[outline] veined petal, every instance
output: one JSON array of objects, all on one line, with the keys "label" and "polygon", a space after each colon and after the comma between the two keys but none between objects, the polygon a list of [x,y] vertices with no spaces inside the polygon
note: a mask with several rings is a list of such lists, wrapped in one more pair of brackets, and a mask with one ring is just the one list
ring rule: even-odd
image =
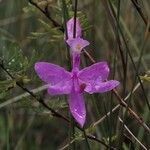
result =
[{"label": "veined petal", "polygon": [[[67,23],[67,29],[68,39],[72,39],[73,38],[74,26],[74,18],[71,18]],[[80,37],[81,35],[81,30],[80,23],[78,18],[76,18],[76,37]],[[65,36],[65,41],[66,39],[66,34]]]},{"label": "veined petal", "polygon": [[69,95],[69,105],[70,111],[73,116],[78,123],[79,123],[81,127],[83,127],[85,122],[86,116],[86,112],[85,105],[83,97],[83,95],[79,93],[75,92],[71,92]]},{"label": "veined petal", "polygon": [[120,84],[119,81],[114,80],[110,80],[106,82],[98,82],[94,84],[88,84],[85,89],[85,91],[91,94],[96,93],[103,93],[109,91],[110,91]]},{"label": "veined petal", "polygon": [[109,68],[106,62],[99,62],[97,63],[96,63],[92,65],[81,70],[78,75],[78,78],[86,83],[93,83],[93,84],[98,81],[99,82],[101,82],[107,79],[108,77],[109,72]]},{"label": "veined petal", "polygon": [[80,53],[83,48],[89,45],[89,42],[88,41],[83,39],[79,37],[78,38],[68,39],[67,42],[68,44],[71,48],[73,52],[75,52]]},{"label": "veined petal", "polygon": [[64,83],[69,80],[71,80],[71,74],[63,68],[57,65],[45,62],[37,62],[34,67],[36,72],[40,78],[41,79],[47,83],[50,83],[48,84],[53,85],[58,84],[58,83],[63,81]]},{"label": "veined petal", "polygon": [[49,86],[48,88],[48,92],[50,95],[54,95],[69,94],[71,92],[72,86],[72,80],[68,80],[70,81],[67,81],[63,82],[65,81],[60,82],[57,84],[53,86]]}]

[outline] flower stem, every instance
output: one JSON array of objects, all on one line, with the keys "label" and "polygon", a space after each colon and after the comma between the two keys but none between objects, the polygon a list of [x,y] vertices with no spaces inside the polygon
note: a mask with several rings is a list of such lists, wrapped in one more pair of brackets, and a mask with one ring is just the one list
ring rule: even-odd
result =
[{"label": "flower stem", "polygon": [[90,145],[88,141],[88,140],[85,129],[83,129],[83,133],[85,138],[86,145],[88,150],[91,150]]},{"label": "flower stem", "polygon": [[78,0],[75,0],[75,4],[74,13],[74,27],[73,34],[73,38],[76,38],[76,23],[77,11]]}]

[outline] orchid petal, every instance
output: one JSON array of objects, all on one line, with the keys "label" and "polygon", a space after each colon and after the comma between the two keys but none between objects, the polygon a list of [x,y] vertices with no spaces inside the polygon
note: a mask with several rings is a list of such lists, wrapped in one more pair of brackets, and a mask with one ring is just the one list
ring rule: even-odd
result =
[{"label": "orchid petal", "polygon": [[41,79],[47,83],[52,84],[50,85],[54,85],[62,81],[65,83],[65,81],[67,81],[71,79],[71,74],[63,68],[57,65],[51,64],[52,63],[42,62],[38,62],[34,65],[36,66],[34,67],[36,72],[40,78]]},{"label": "orchid petal", "polygon": [[[67,23],[67,29],[68,39],[72,39],[73,38],[74,28],[74,18],[71,18]],[[76,37],[80,37],[81,35],[81,30],[80,23],[78,18],[76,18]],[[68,40],[66,38],[66,34],[65,36],[65,40]]]},{"label": "orchid petal", "polygon": [[79,123],[82,128],[85,122],[86,116],[85,102],[84,104],[84,102],[83,95],[79,93],[75,92],[71,92],[69,96],[69,105],[70,111],[73,116],[78,123]]},{"label": "orchid petal", "polygon": [[50,95],[54,95],[69,94],[71,92],[72,84],[72,80],[68,80],[70,81],[67,81],[63,82],[65,81],[60,82],[57,84],[53,86],[49,86],[48,88],[48,92]]},{"label": "orchid petal", "polygon": [[93,84],[88,84],[85,89],[85,91],[91,94],[96,93],[103,93],[109,91],[110,91],[116,87],[120,84],[119,81],[114,80],[110,80],[106,82],[97,82]]},{"label": "orchid petal", "polygon": [[71,48],[73,52],[77,52],[80,53],[83,48],[89,45],[89,42],[88,41],[83,39],[79,37],[78,38],[68,39],[67,42],[68,44]]},{"label": "orchid petal", "polygon": [[96,63],[92,65],[81,70],[78,75],[79,79],[85,82],[86,83],[93,83],[98,81],[101,82],[107,79],[108,77],[109,72],[109,68],[106,62],[100,62]]}]

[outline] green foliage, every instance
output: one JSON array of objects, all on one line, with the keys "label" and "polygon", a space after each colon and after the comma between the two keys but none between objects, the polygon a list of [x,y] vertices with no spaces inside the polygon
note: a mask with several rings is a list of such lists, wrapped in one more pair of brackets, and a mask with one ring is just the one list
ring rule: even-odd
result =
[{"label": "green foliage", "polygon": [[[0,99],[5,99],[3,98],[7,95],[6,93],[12,89],[16,87],[16,82],[18,82],[22,84],[25,84],[29,82],[30,81],[25,73],[28,68],[28,62],[29,64],[27,57],[25,57],[25,56],[17,43],[11,41],[7,39],[3,40],[1,40],[1,43],[5,43],[5,46],[2,46],[1,50],[0,52],[2,57],[1,58],[1,63],[6,67],[7,71],[8,71],[13,74],[13,75],[15,79],[12,80],[9,76],[5,76],[5,78],[3,73],[2,79],[4,80],[0,81]],[[3,35],[4,37],[6,36],[4,35]],[[4,73],[4,70],[3,71]]]},{"label": "green foliage", "polygon": [[8,91],[11,90],[11,89],[16,87],[16,82],[13,80],[3,80],[5,81],[0,81],[0,100],[2,100],[9,94]]},{"label": "green foliage", "polygon": [[141,76],[141,79],[146,81],[150,81],[150,72],[149,70],[145,76]]},{"label": "green foliage", "polygon": [[23,52],[18,45],[18,44],[10,42],[11,41],[4,41],[6,42],[6,46],[3,47],[1,51],[2,56],[2,60],[3,58],[4,62],[3,61],[4,65],[7,65],[7,69],[13,72],[25,72],[23,71],[27,70],[28,65],[28,61],[27,57],[24,56]]},{"label": "green foliage", "polygon": [[[54,43],[54,42],[56,43],[63,39],[63,34],[60,32],[59,32],[57,28],[53,28],[48,24],[42,20],[40,19],[39,18],[39,23],[40,23],[44,30],[43,32],[37,32],[39,31],[35,32],[31,32],[31,36],[29,36],[30,39],[34,39],[35,40],[40,39],[38,40],[43,39],[46,41],[44,42],[50,43]],[[45,40],[46,39],[48,40]]]}]

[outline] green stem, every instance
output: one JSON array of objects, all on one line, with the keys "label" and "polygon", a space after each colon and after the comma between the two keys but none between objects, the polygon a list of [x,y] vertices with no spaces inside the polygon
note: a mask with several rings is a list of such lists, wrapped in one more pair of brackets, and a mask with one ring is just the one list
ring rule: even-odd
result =
[{"label": "green stem", "polygon": [[86,145],[88,150],[91,150],[90,145],[88,141],[88,140],[85,129],[83,129],[83,133],[85,138]]},{"label": "green stem", "polygon": [[78,0],[75,0],[75,4],[74,15],[74,25],[73,34],[73,38],[76,38],[76,23],[77,11]]},{"label": "green stem", "polygon": [[[64,26],[66,37],[67,40],[68,38],[68,34],[67,27],[66,23],[69,17],[68,11],[65,0],[62,0],[62,7],[64,22]],[[71,63],[70,50],[68,46],[69,45],[66,45],[67,51],[67,60],[68,68],[71,72]]]}]

